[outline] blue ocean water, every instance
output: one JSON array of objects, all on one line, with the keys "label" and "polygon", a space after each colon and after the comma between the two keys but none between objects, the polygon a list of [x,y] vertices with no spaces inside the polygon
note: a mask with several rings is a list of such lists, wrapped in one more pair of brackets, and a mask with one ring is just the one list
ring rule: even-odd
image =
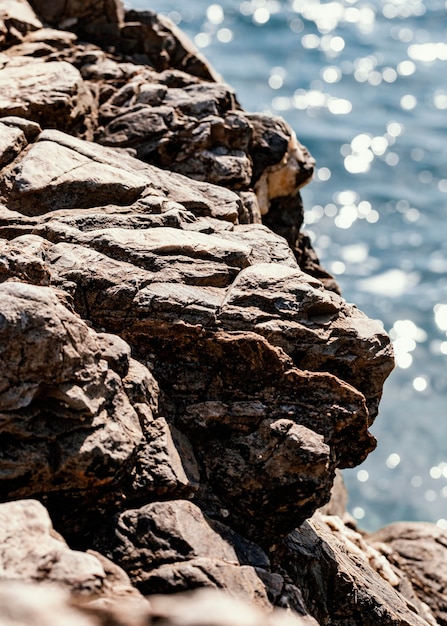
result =
[{"label": "blue ocean water", "polygon": [[336,276],[346,298],[372,317],[381,321],[393,340],[398,365],[386,383],[379,416],[372,429],[380,444],[360,468],[344,472],[350,496],[349,509],[361,527],[372,530],[395,520],[427,520],[447,529],[447,37],[447,0],[221,0],[215,3],[204,0],[130,0],[131,7],[166,13],[182,28],[235,91],[244,109],[251,111],[270,111],[286,119],[317,160],[316,178],[303,192],[306,214],[306,228],[324,265]]}]

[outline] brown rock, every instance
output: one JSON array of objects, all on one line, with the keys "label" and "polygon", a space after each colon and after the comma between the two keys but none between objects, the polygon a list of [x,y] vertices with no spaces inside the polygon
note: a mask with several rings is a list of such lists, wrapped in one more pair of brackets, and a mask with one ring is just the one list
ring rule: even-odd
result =
[{"label": "brown rock", "polygon": [[[377,412],[382,386],[393,364],[390,341],[381,328],[335,294],[336,284],[320,265],[302,229],[303,208],[299,188],[310,179],[315,162],[280,118],[243,112],[234,95],[170,21],[150,13],[124,12],[120,3],[109,0],[44,4],[36,0],[32,4],[47,23],[71,28],[84,39],[80,44],[72,33],[43,28],[32,12],[11,18],[21,2],[2,7],[0,76],[5,84],[0,103],[0,235],[0,410],[2,498],[38,497],[45,501],[58,528],[78,548],[96,547],[121,564],[144,593],[168,593],[200,587],[220,588],[272,612],[273,604],[290,608],[295,624],[435,624],[433,615],[413,591],[425,574],[410,580],[377,546],[337,518],[317,516],[286,536],[329,499],[336,469],[358,465],[376,444],[368,429]],[[150,616],[121,569],[99,553],[72,553],[47,527],[36,540],[20,542],[27,524],[6,540],[15,555],[17,578],[60,581],[86,591],[88,604],[61,618],[64,624],[84,616],[98,625],[142,626],[151,620],[179,624],[178,603],[170,612],[163,604]],[[275,624],[287,618],[273,612],[248,614],[246,623]],[[443,620],[441,566],[431,609]],[[186,599],[183,603],[183,623],[198,623]],[[93,577],[76,565],[78,559],[97,568]],[[344,515],[343,498],[325,511]],[[35,606],[42,625],[48,618]],[[227,618],[223,607],[215,624]],[[7,515],[18,520],[23,509]],[[431,570],[421,584],[427,588]],[[89,585],[99,594],[93,601]]]},{"label": "brown rock", "polygon": [[[99,546],[125,569],[134,583],[144,594],[171,593],[203,587],[220,588],[233,595],[264,608],[271,608],[266,589],[254,566],[268,566],[268,559],[259,548],[228,529],[206,518],[198,507],[188,501],[179,500],[168,502],[156,502],[136,510],[127,510],[119,516],[114,531],[104,533]],[[242,561],[240,555],[249,555],[250,564]]]},{"label": "brown rock", "polygon": [[108,484],[126,471],[143,436],[137,416],[123,390],[118,377],[101,357],[99,342],[94,332],[58,302],[52,289],[10,282],[0,284],[1,336],[0,393],[2,438],[4,442],[0,456],[2,471],[2,498],[23,496],[69,488],[84,490]]},{"label": "brown rock", "polygon": [[92,96],[86,89],[79,71],[69,63],[63,61],[46,63],[28,61],[24,65],[17,67],[7,67],[0,70],[0,79],[2,83],[2,91],[0,97],[0,116],[7,116],[14,115],[31,119],[44,127],[57,127],[70,133],[83,124],[92,107]]},{"label": "brown rock", "polygon": [[229,190],[190,180],[173,173],[168,173],[151,166],[145,165],[132,157],[104,147],[100,147],[54,130],[47,130],[40,135],[37,141],[5,171],[3,185],[5,201],[10,208],[16,208],[25,215],[37,215],[59,208],[83,208],[100,206],[108,202],[126,205],[141,200],[137,212],[163,213],[177,206],[174,202],[181,202],[184,209],[191,210],[198,215],[204,215],[233,222],[237,220],[240,198]]},{"label": "brown rock", "polygon": [[26,145],[26,139],[24,134],[20,128],[8,126],[0,122],[0,168],[10,163],[21,151]]},{"label": "brown rock", "polygon": [[[281,559],[293,581],[303,590],[304,599],[310,611],[321,625],[341,626],[348,623],[376,626],[376,625],[425,626],[435,624],[429,611],[419,604],[412,602],[396,589],[400,583],[400,575],[382,555],[371,549],[359,548],[353,541],[352,535],[346,534],[346,529],[337,539],[331,531],[333,527],[331,518],[320,518],[317,514],[286,538]],[[378,561],[373,568],[370,561],[374,557]],[[335,518],[340,528],[344,527],[339,518]]]},{"label": "brown rock", "polygon": [[446,591],[447,569],[447,531],[435,525],[422,522],[400,522],[385,527],[368,537],[368,541],[374,546],[378,544],[378,549],[384,549],[388,560],[405,573],[410,581],[419,601],[426,604],[432,612],[437,624],[443,626],[447,625],[447,600]]},{"label": "brown rock", "polygon": [[0,250],[0,282],[11,281],[13,280],[38,285],[47,286],[50,282],[50,272],[48,266],[43,262],[42,258],[30,252],[24,252],[21,246],[17,247],[13,244],[2,242]]},{"label": "brown rock", "polygon": [[146,63],[154,67],[160,72],[168,68],[175,68],[206,80],[215,80],[218,76],[215,71],[198,52],[191,42],[175,24],[168,18],[162,15],[158,15],[150,11],[138,11],[130,10],[125,12],[125,20],[120,33],[120,47],[125,53],[134,55],[141,62]]},{"label": "brown rock", "polygon": [[74,596],[82,598],[83,603],[97,602],[98,598],[107,599],[111,604],[128,600],[146,610],[150,607],[140,594],[132,587],[124,571],[100,555],[71,550],[64,541],[53,529],[48,513],[42,505],[34,500],[22,500],[0,504],[0,530],[2,549],[0,557],[0,579],[27,583],[38,582],[46,586],[57,586],[65,588]]},{"label": "brown rock", "polygon": [[[219,495],[239,524],[252,534],[257,519],[259,533],[268,528],[286,532],[327,499],[335,467],[356,465],[375,445],[366,428],[374,416],[383,381],[393,363],[388,340],[380,328],[299,270],[285,242],[261,226],[232,226],[230,219],[236,220],[236,197],[231,191],[195,182],[166,173],[105,148],[94,149],[89,144],[53,131],[46,131],[10,169],[11,184],[5,184],[5,200],[25,212],[46,210],[44,203],[59,206],[66,197],[75,205],[81,203],[85,187],[73,176],[73,187],[66,193],[67,180],[62,173],[50,186],[34,173],[32,158],[59,148],[85,163],[79,170],[88,176],[120,166],[120,176],[138,176],[145,185],[132,205],[124,210],[115,205],[75,211],[60,209],[51,216],[20,219],[17,214],[5,213],[3,230],[16,232],[18,222],[35,234],[15,239],[15,244],[41,258],[51,270],[54,281],[74,296],[75,307],[98,327],[121,335],[135,348],[137,357],[151,364],[164,392],[163,414],[190,438],[198,463],[218,487]],[[196,483],[194,465],[183,469],[174,460],[168,472],[156,471],[150,453],[137,457],[147,469],[135,483],[178,493]],[[153,424],[150,436],[173,459],[167,424],[160,430]],[[86,197],[94,204],[118,198],[106,181]],[[275,453],[258,464],[254,462],[259,447],[269,449],[269,441],[275,442]],[[246,483],[237,484],[240,466],[245,468]],[[364,378],[364,369],[375,366],[375,377]],[[369,402],[370,416],[365,410],[363,396],[350,385],[362,392]],[[207,446],[215,451],[209,460],[204,452]],[[347,434],[356,432],[356,448]],[[72,170],[59,159],[63,172]],[[190,201],[193,192],[200,201]],[[279,497],[288,504],[279,507]],[[205,205],[210,217],[203,217]],[[346,404],[340,410],[340,397]]]},{"label": "brown rock", "polygon": [[102,0],[99,2],[91,0],[87,1],[83,0],[55,0],[49,3],[44,0],[31,0],[30,3],[39,16],[46,22],[54,26],[64,27],[64,25],[71,26],[79,21],[94,23],[98,21],[103,22],[120,23],[124,16],[123,6],[121,0]]}]

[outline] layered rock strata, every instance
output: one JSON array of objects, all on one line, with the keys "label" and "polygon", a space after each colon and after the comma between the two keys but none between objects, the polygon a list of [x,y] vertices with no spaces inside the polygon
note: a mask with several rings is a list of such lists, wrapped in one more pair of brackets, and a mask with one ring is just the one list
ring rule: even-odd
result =
[{"label": "layered rock strata", "polygon": [[[343,300],[333,279],[322,269],[302,229],[303,212],[299,188],[311,178],[314,161],[282,119],[243,111],[232,91],[169,20],[148,12],[125,11],[119,2],[31,2],[11,0],[0,6],[0,431],[0,486],[3,545],[0,560],[2,598],[29,597],[19,623],[30,624],[30,615],[43,611],[31,585],[45,585],[44,603],[65,615],[66,622],[141,624],[162,619],[175,625],[180,605],[191,625],[199,620],[193,606],[222,605],[222,620],[227,600],[212,595],[166,603],[165,594],[204,588],[221,589],[258,609],[247,609],[246,623],[337,624],[443,624],[445,608],[441,599],[426,601],[428,574],[411,575],[406,554],[392,537],[368,539],[343,523],[344,509],[332,500],[322,516],[316,509],[327,504],[337,469],[359,465],[376,445],[368,429],[377,415],[383,383],[394,365],[390,341],[380,326]],[[48,514],[75,552],[52,529]],[[233,624],[242,609],[229,607]],[[42,612],[41,623],[52,624],[49,613]]]}]

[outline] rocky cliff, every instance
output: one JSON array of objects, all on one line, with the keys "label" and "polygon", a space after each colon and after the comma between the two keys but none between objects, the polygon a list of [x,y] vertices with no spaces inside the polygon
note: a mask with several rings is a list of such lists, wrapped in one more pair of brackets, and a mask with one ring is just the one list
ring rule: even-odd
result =
[{"label": "rocky cliff", "polygon": [[0,1],[0,537],[0,624],[171,625],[401,625],[447,624],[447,533],[429,524],[397,524],[368,537],[345,515],[343,487],[337,470],[360,464],[376,445],[368,429],[377,415],[383,383],[394,365],[390,340],[379,325],[344,301],[333,278],[322,268],[304,232],[300,188],[311,179],[314,162],[283,119],[241,110],[236,96],[172,23],[151,12],[125,11],[118,0]]}]

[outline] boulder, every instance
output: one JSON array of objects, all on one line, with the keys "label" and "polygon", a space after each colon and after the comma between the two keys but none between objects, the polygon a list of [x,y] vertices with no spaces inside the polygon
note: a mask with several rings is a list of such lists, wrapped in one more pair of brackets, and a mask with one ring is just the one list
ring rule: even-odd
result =
[{"label": "boulder", "polygon": [[269,568],[269,560],[261,549],[229,529],[207,518],[197,506],[185,499],[165,502],[155,502],[135,510],[126,510],[115,520],[109,532],[103,531],[98,541],[98,548],[123,567],[139,590],[146,595],[157,593],[173,593],[202,587],[225,589],[226,592],[265,609],[271,608],[265,585],[255,567]]},{"label": "boulder", "polygon": [[51,288],[15,282],[3,282],[0,286],[1,334],[0,398],[1,408],[0,426],[3,442],[0,454],[2,492],[2,499],[28,496],[67,489],[84,491],[105,487],[130,470],[134,455],[144,438],[138,418],[124,391],[121,379],[102,357],[99,337],[81,320],[60,303],[55,292]]},{"label": "boulder", "polygon": [[[62,538],[54,530],[47,512],[41,504],[34,500],[20,500],[0,504],[0,532],[2,548],[0,556],[0,580],[24,584],[39,583],[50,590],[49,598],[53,589],[62,589],[69,592],[72,598],[76,598],[86,606],[101,606],[118,607],[120,603],[141,611],[148,612],[149,604],[131,584],[125,572],[101,555],[71,550]],[[3,581],[0,585],[0,596],[5,597],[7,587]],[[25,614],[32,607],[21,607]],[[12,587],[13,594],[18,588]]]}]

